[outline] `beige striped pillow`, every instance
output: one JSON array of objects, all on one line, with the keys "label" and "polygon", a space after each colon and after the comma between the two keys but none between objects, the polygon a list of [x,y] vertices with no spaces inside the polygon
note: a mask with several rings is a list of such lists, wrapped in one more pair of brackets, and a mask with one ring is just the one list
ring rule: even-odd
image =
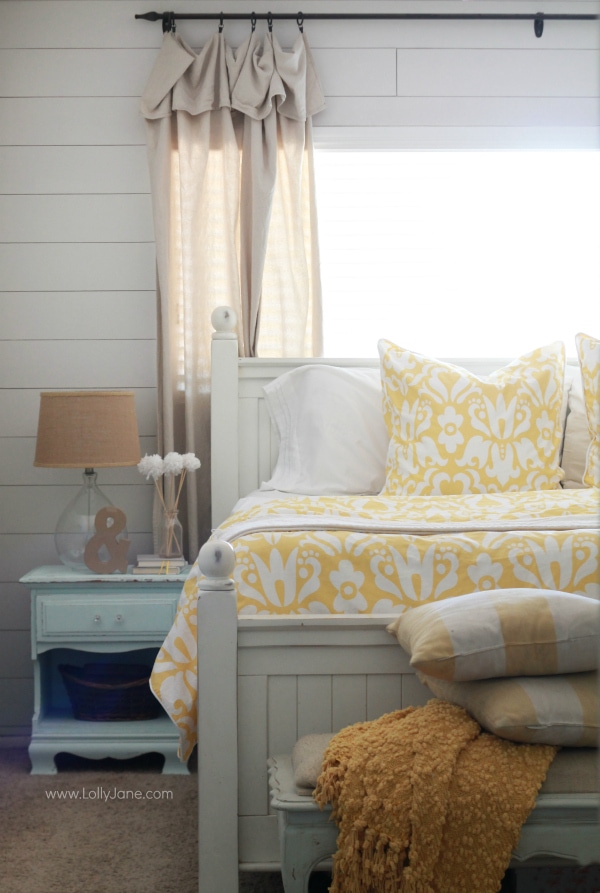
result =
[{"label": "beige striped pillow", "polygon": [[446,680],[463,681],[500,677],[573,673],[596,669],[598,665],[598,643],[600,624],[600,602],[587,597],[551,590],[523,589],[506,589],[458,596],[408,609],[387,627],[411,657],[411,665],[430,676]]},{"label": "beige striped pillow", "polygon": [[486,730],[500,737],[519,742],[575,747],[597,747],[599,722],[598,707],[598,678],[596,672],[547,677],[524,677],[505,679],[494,679],[466,682],[449,682],[418,674],[422,682],[427,685],[435,696],[464,708]]}]

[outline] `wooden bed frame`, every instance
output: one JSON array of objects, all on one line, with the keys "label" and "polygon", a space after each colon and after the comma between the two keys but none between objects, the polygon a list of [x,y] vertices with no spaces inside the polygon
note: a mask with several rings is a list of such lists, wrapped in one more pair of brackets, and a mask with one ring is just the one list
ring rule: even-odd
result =
[{"label": "wooden bed frame", "polygon": [[[307,733],[335,731],[351,723],[374,718],[397,708],[425,703],[432,695],[420,684],[405,655],[385,629],[389,618],[382,616],[238,617],[232,573],[235,557],[231,545],[213,540],[203,547],[199,561],[203,577],[198,603],[198,736],[200,893],[233,893],[238,890],[238,870],[280,870],[276,812],[270,807],[267,759],[274,754],[290,753],[296,739]],[[277,437],[271,426],[262,389],[267,382],[299,364],[326,363],[340,366],[373,367],[378,362],[365,360],[239,359],[233,311],[221,307],[213,316],[212,384],[211,409],[213,528],[226,519],[237,500],[269,478],[277,456]],[[545,865],[566,859],[584,864],[600,859],[595,843],[598,832],[598,798],[594,795],[561,795],[545,803],[543,825],[541,809],[515,854],[515,864]],[[505,365],[504,360],[459,361],[481,375]]]}]

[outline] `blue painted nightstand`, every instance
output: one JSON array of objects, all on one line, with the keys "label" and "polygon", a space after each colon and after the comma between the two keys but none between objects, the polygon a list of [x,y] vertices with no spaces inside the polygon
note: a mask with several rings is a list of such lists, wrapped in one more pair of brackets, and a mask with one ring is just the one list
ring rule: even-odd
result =
[{"label": "blue painted nightstand", "polygon": [[82,665],[99,660],[126,662],[153,664],[155,656],[174,620],[178,601],[186,575],[154,575],[77,573],[64,566],[44,566],[31,571],[19,580],[31,590],[31,636],[34,667],[34,711],[29,752],[33,774],[53,774],[57,771],[54,758],[57,753],[64,752],[95,759],[107,757],[128,758],[153,751],[165,755],[163,773],[186,774],[189,770],[177,757],[178,735],[176,727],[165,713],[153,719],[110,721],[76,720],[59,669],[60,664]]}]

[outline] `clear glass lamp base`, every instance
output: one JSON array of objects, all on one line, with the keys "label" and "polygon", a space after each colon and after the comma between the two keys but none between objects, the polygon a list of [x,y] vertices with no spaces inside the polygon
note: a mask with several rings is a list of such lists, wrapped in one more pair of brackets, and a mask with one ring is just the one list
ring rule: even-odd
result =
[{"label": "clear glass lamp base", "polygon": [[[93,469],[86,469],[82,476],[83,480],[82,486],[76,495],[66,507],[59,519],[55,531],[55,544],[61,562],[76,571],[83,572],[90,572],[84,561],[84,555],[86,544],[95,533],[95,518],[99,509],[113,505],[98,487],[96,482],[97,476]],[[123,529],[116,540],[127,538],[127,530]],[[103,546],[99,553],[102,561],[109,557],[102,554]]]}]

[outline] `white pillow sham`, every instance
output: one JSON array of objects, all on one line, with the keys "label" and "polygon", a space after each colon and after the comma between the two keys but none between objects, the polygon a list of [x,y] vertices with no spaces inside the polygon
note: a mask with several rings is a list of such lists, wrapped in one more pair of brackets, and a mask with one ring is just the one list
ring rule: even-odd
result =
[{"label": "white pillow sham", "polygon": [[580,368],[568,365],[565,369],[565,391],[568,397],[568,412],[564,426],[564,433],[561,466],[564,471],[564,478],[560,485],[565,489],[571,489],[584,488],[583,478],[585,473],[587,454],[591,441],[584,400]]},{"label": "white pillow sham", "polygon": [[289,371],[275,379],[264,387],[269,413],[279,435],[279,455],[271,478],[261,488],[309,495],[357,493],[374,494],[382,489],[385,479],[385,467],[389,439],[382,411],[382,396],[379,368],[345,368],[316,364],[308,364]]}]

